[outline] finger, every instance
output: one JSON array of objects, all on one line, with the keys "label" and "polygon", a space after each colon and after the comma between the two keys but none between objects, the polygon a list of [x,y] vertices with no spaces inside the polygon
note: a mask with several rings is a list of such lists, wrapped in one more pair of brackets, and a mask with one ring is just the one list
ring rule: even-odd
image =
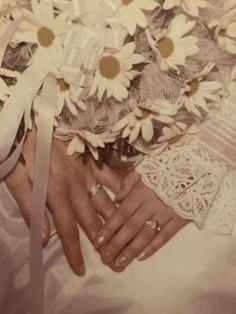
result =
[{"label": "finger", "polygon": [[121,184],[122,177],[115,171],[113,170],[109,167],[104,164],[103,163],[103,167],[101,169],[97,167],[94,161],[91,161],[91,166],[93,174],[95,179],[101,183],[101,184],[109,189],[115,194],[116,194],[119,192]]},{"label": "finger", "polygon": [[75,193],[79,191],[73,191],[70,198],[73,211],[74,211],[76,218],[78,222],[85,232],[92,243],[94,243],[96,235],[100,229],[102,225],[103,224],[101,219],[95,209],[90,199],[89,198],[88,194],[85,189],[79,193]]},{"label": "finger", "polygon": [[124,249],[127,244],[136,237],[138,233],[142,230],[146,220],[150,217],[150,213],[146,212],[148,211],[143,211],[141,207],[139,210],[135,212],[119,231],[115,234],[102,250],[101,255],[102,261],[106,264],[110,263],[113,259],[117,257],[122,249]]},{"label": "finger", "polygon": [[[27,174],[24,166],[20,163],[18,163],[13,172],[9,174],[6,178],[6,183],[21,211],[23,217],[29,228],[30,226],[31,219],[32,203],[32,183]],[[43,245],[46,245],[48,243],[50,236],[50,225],[49,218],[45,212],[43,231],[42,237],[43,239]]]},{"label": "finger", "polygon": [[118,256],[115,261],[115,266],[119,268],[124,268],[128,266],[142,251],[156,236],[156,231],[146,227],[143,227],[143,228],[137,236],[122,250]]},{"label": "finger", "polygon": [[134,171],[133,171],[127,175],[121,182],[121,186],[120,190],[116,196],[116,202],[120,203],[121,202],[124,200],[131,191],[136,182],[140,179],[140,176]]},{"label": "finger", "polygon": [[85,267],[83,258],[81,250],[79,232],[74,216],[69,203],[66,198],[61,195],[60,197],[52,197],[54,198],[49,197],[48,205],[52,213],[56,229],[59,237],[61,241],[64,252],[72,269],[77,275],[82,276],[85,274]]},{"label": "finger", "polygon": [[112,262],[107,265],[111,268],[111,270],[117,273],[120,273],[124,271],[126,267],[117,267],[115,263],[115,260],[112,261]]},{"label": "finger", "polygon": [[172,238],[177,232],[187,224],[190,222],[179,217],[176,217],[169,220],[163,228],[161,232],[151,241],[137,257],[138,261],[143,261],[150,257],[154,254]]},{"label": "finger", "polygon": [[97,235],[95,241],[95,248],[99,249],[100,248],[104,246],[111,238],[129,219],[132,215],[134,212],[138,210],[142,203],[142,199],[141,195],[136,195],[130,194],[126,199],[120,206],[112,215],[108,221],[102,226]]},{"label": "finger", "polygon": [[94,206],[96,210],[102,217],[106,222],[111,216],[117,208],[115,204],[111,199],[107,193],[102,187],[91,199],[92,203]]}]

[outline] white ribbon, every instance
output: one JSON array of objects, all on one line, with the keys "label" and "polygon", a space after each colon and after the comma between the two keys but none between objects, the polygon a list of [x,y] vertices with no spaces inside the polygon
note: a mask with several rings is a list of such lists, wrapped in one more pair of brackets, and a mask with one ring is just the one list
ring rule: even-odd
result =
[{"label": "white ribbon", "polygon": [[97,20],[105,20],[111,17],[118,9],[121,5],[121,1],[119,0],[91,0],[87,1],[81,0],[72,0],[72,4],[71,11],[73,20],[74,19],[79,19],[84,16],[87,15],[92,15],[93,20],[91,18],[92,23],[96,23]]},{"label": "white ribbon", "polygon": [[36,53],[33,59],[31,64],[20,77],[12,92],[10,96],[6,101],[4,106],[0,114],[0,162],[3,162],[8,156],[10,152],[12,146],[15,140],[19,127],[23,117],[25,114],[25,125],[26,129],[31,127],[31,122],[30,113],[32,102],[35,96],[48,72],[48,70],[42,66],[41,62]]},{"label": "white ribbon", "polygon": [[24,17],[19,17],[14,21],[12,22],[6,30],[5,32],[0,39],[0,66],[1,66],[5,52],[9,43],[15,32],[20,23],[22,22],[23,18]]},{"label": "white ribbon", "polygon": [[34,179],[32,199],[31,229],[30,232],[30,266],[31,284],[30,288],[31,296],[31,314],[43,314],[44,310],[44,289],[43,262],[42,239],[42,230],[45,212],[47,191],[50,165],[51,147],[53,131],[53,124],[57,101],[57,80],[48,74],[45,80],[42,92],[42,103],[40,107],[38,125],[35,159]]},{"label": "white ribbon", "polygon": [[95,70],[99,60],[104,52],[109,51],[109,52],[121,50],[124,42],[125,32],[116,19],[115,15],[121,4],[120,0],[92,0],[88,1],[80,0],[73,0],[71,7],[71,14],[74,22],[71,26],[64,41],[65,53],[65,62],[62,70],[65,78],[71,85],[72,97],[75,101],[82,99],[86,96]]}]

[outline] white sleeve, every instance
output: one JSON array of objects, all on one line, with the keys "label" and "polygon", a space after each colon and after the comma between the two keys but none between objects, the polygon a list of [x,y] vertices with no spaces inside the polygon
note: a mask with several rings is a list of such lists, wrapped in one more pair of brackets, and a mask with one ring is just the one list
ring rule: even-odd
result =
[{"label": "white sleeve", "polygon": [[173,146],[163,153],[159,154],[155,152],[147,157],[136,167],[136,171],[140,174],[144,183],[150,188],[156,192],[163,202],[172,207],[181,216],[187,219],[194,220],[200,228],[202,227],[207,217],[208,212],[217,197],[225,178],[231,173],[236,165],[236,100],[231,98],[223,103],[221,109],[212,118],[205,122],[200,132],[188,143],[181,146]]}]

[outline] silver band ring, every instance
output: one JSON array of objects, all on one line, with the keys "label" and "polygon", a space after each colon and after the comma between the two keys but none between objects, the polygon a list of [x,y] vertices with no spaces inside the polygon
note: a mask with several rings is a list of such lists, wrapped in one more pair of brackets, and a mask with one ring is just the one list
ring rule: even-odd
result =
[{"label": "silver band ring", "polygon": [[160,232],[161,231],[161,227],[157,220],[149,220],[145,222],[145,226],[153,230],[154,231]]},{"label": "silver band ring", "polygon": [[96,184],[92,186],[88,192],[89,198],[91,199],[101,190],[102,186],[100,183],[96,183]]}]

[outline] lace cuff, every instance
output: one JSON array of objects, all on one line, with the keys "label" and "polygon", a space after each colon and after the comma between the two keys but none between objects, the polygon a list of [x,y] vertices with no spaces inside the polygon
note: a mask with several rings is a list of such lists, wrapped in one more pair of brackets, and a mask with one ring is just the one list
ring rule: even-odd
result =
[{"label": "lace cuff", "polygon": [[184,218],[194,220],[200,228],[202,227],[207,215],[208,211],[211,207],[221,187],[224,178],[236,164],[236,110],[232,102],[213,118],[205,123],[200,133],[196,136],[192,138],[191,142],[182,146],[173,146],[163,153],[159,155],[156,151],[151,155],[146,157],[135,169],[142,177],[143,182],[150,188],[168,205],[174,208],[177,213]]}]

